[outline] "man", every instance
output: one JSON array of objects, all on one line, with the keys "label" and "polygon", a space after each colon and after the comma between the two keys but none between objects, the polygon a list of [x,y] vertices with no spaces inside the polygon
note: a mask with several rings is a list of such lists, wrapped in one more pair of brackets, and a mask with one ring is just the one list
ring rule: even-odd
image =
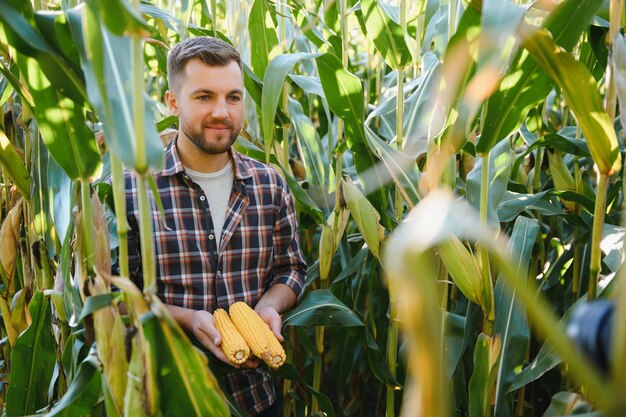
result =
[{"label": "man", "polygon": [[[178,323],[219,360],[238,368],[227,360],[220,346],[221,338],[211,313],[218,307],[226,309],[235,302],[242,301],[253,307],[268,324],[281,342],[281,314],[294,307],[304,288],[306,265],[300,249],[297,223],[293,199],[285,182],[273,168],[239,154],[231,147],[238,136],[244,119],[244,84],[239,53],[231,46],[216,38],[198,37],[181,42],[173,48],[168,59],[168,79],[170,88],[165,97],[169,110],[180,118],[178,136],[166,147],[164,168],[154,176],[164,208],[164,220],[153,202],[153,210],[158,284],[157,293]],[[254,415],[274,416],[279,414],[274,403],[276,396],[268,371],[255,360],[248,360],[240,370],[225,374],[226,385],[238,405]],[[141,285],[139,230],[136,184],[131,176],[126,175],[126,189],[128,219],[132,230],[129,236],[129,263],[134,281]]]}]

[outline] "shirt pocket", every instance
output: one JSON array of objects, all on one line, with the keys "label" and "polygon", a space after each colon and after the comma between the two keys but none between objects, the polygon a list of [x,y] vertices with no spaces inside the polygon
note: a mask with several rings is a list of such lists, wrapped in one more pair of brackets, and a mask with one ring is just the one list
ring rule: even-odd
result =
[{"label": "shirt pocket", "polygon": [[169,286],[176,291],[182,290],[189,294],[204,294],[204,278],[211,269],[209,253],[201,243],[201,239],[206,239],[206,233],[192,230],[165,230],[161,228],[155,231],[155,253],[159,278],[165,286]]}]

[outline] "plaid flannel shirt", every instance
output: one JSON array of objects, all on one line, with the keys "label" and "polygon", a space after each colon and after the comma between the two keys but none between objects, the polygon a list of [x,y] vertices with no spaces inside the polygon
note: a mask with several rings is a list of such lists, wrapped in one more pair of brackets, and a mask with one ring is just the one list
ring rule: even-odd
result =
[{"label": "plaid flannel shirt", "polygon": [[[253,308],[266,290],[276,283],[287,284],[300,299],[305,285],[306,264],[300,248],[297,220],[292,196],[286,183],[275,169],[231,150],[234,172],[234,180],[221,237],[221,244],[218,249],[207,199],[200,186],[192,181],[186,174],[173,140],[166,148],[164,168],[154,176],[164,210],[164,219],[160,214],[153,197],[151,201],[157,269],[157,294],[164,303],[181,307],[212,312],[217,308],[227,309],[233,302],[244,301]],[[227,386],[239,406],[254,414],[268,408],[275,401],[275,391],[268,372],[263,368],[226,373]],[[131,278],[141,289],[142,283],[138,220],[139,216],[136,181],[128,173],[125,177],[128,222],[131,228],[128,241]]]}]

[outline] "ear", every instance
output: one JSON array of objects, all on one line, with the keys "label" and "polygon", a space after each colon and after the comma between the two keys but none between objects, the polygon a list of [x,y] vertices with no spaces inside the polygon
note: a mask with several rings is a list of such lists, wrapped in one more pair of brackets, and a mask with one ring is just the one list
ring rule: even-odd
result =
[{"label": "ear", "polygon": [[168,90],[165,94],[165,100],[167,104],[168,108],[170,112],[173,116],[178,116],[179,112],[177,96],[176,95],[172,90]]}]

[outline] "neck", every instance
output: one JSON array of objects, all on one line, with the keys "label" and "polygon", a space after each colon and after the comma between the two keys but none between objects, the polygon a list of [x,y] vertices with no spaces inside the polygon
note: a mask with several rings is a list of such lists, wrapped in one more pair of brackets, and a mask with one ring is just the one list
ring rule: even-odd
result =
[{"label": "neck", "polygon": [[205,173],[217,172],[226,166],[229,162],[231,158],[230,152],[226,152],[218,154],[209,154],[199,149],[181,132],[178,136],[176,147],[180,158],[183,165],[194,171]]}]

